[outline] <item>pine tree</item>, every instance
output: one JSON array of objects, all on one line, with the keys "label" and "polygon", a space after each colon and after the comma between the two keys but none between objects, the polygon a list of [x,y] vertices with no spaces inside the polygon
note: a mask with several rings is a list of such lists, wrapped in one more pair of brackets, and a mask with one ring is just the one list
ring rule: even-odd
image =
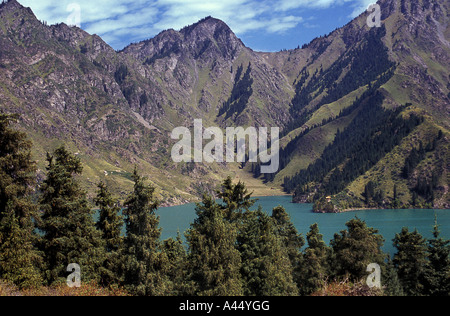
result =
[{"label": "pine tree", "polygon": [[330,242],[333,249],[333,269],[336,276],[349,276],[351,281],[359,281],[367,276],[367,266],[372,263],[376,263],[383,267],[384,260],[386,256],[382,250],[384,240],[382,236],[378,234],[378,231],[367,226],[365,222],[355,217],[345,225],[349,228],[340,234],[335,234],[334,239]]},{"label": "pine tree", "polygon": [[163,241],[161,248],[162,248],[162,259],[161,266],[164,270],[164,274],[167,278],[166,294],[170,296],[179,296],[189,292],[187,282],[186,284],[187,272],[186,266],[187,262],[187,254],[179,231],[176,239],[172,238]]},{"label": "pine tree", "polygon": [[373,203],[370,203],[374,200],[375,196],[375,184],[371,181],[369,181],[365,188],[364,194],[365,200],[366,205],[369,206]]},{"label": "pine tree", "polygon": [[118,202],[112,198],[111,194],[106,186],[103,182],[100,182],[98,186],[98,190],[96,198],[94,200],[95,205],[99,208],[99,219],[96,225],[97,229],[101,232],[101,238],[103,239],[105,250],[105,259],[101,275],[101,284],[106,285],[119,284],[119,268],[120,264],[119,257],[119,251],[123,243],[123,238],[121,234],[124,223],[123,218],[120,214],[121,209],[118,205]]},{"label": "pine tree", "polygon": [[329,273],[328,259],[331,253],[331,249],[327,246],[323,240],[323,235],[320,234],[318,224],[314,224],[310,226],[310,230],[307,235],[307,240],[308,246],[304,252],[300,286],[299,287],[300,293],[303,295],[309,295],[315,292],[321,288]]},{"label": "pine tree", "polygon": [[43,283],[39,269],[41,258],[35,247],[36,238],[33,219],[37,219],[37,207],[30,199],[31,188],[35,183],[36,177],[35,173],[36,169],[35,164],[31,159],[31,144],[24,133],[14,130],[10,126],[12,122],[17,120],[18,116],[0,114],[0,278],[9,281],[22,288],[35,287]]},{"label": "pine tree", "polygon": [[[35,176],[36,168],[35,163],[31,159],[31,150],[32,144],[27,138],[26,134],[12,129],[10,125],[18,119],[18,115],[12,115],[0,114],[0,170],[1,174],[0,191],[0,212],[4,212],[9,202],[15,197],[24,197],[29,193],[30,187],[34,184],[36,175]],[[32,216],[32,213],[27,214]]]},{"label": "pine tree", "polygon": [[191,286],[188,294],[192,295],[207,296],[241,296],[243,293],[242,283],[239,271],[241,263],[240,255],[235,246],[237,233],[235,225],[231,223],[226,219],[222,208],[210,196],[204,196],[202,203],[196,206],[197,218],[186,234],[186,238],[189,246],[187,262],[189,275],[187,279]]},{"label": "pine tree", "polygon": [[405,295],[401,284],[399,278],[397,271],[392,260],[389,256],[384,273],[382,276],[382,279],[383,293],[388,296],[403,296]]},{"label": "pine tree", "polygon": [[261,210],[251,212],[246,212],[245,219],[242,228],[238,236],[237,241],[238,249],[241,254],[242,262],[241,272],[244,283],[244,294],[248,296],[293,296],[298,295],[298,289],[293,277],[293,268],[289,256],[289,250],[286,246],[286,239],[279,235],[278,228],[274,220]]},{"label": "pine tree", "polygon": [[18,218],[14,213],[13,207],[8,206],[6,212],[3,213],[2,220],[0,224],[0,279],[11,282],[16,285],[21,289],[35,288],[41,286],[43,281],[39,268],[42,262],[42,258],[36,250],[33,243],[33,238],[29,229],[22,227]]},{"label": "pine tree", "polygon": [[393,198],[392,207],[395,208],[399,208],[401,205],[401,203],[399,199],[398,188],[397,184],[395,184],[393,190]]},{"label": "pine tree", "polygon": [[42,194],[40,201],[40,206],[43,212],[39,229],[44,233],[41,245],[47,266],[45,274],[48,282],[63,281],[68,276],[66,269],[69,264],[75,263],[80,266],[82,281],[99,281],[99,270],[104,260],[103,246],[100,233],[95,227],[93,216],[93,211],[89,208],[86,196],[86,192],[82,190],[75,179],[75,175],[80,175],[83,169],[80,159],[70,153],[62,146],[55,151],[53,155],[47,154],[48,165],[47,170],[47,176],[41,188]]},{"label": "pine tree", "polygon": [[124,283],[127,290],[134,295],[147,296],[161,295],[164,291],[164,279],[159,268],[160,257],[159,242],[161,231],[159,227],[159,216],[156,215],[156,211],[159,205],[159,201],[154,197],[155,191],[155,187],[144,184],[146,179],[139,175],[136,168],[133,174],[134,190],[126,200],[124,213],[127,233],[124,242],[123,255],[124,263],[123,267],[124,275]]},{"label": "pine tree", "polygon": [[301,277],[302,259],[302,255],[301,250],[305,244],[304,238],[300,235],[291,220],[289,215],[283,207],[280,206],[273,209],[272,214],[272,218],[275,224],[275,231],[278,236],[281,240],[283,246],[286,250],[293,269],[293,278],[295,282],[299,285],[299,281]]},{"label": "pine tree", "polygon": [[252,193],[248,193],[248,189],[246,187],[244,183],[240,182],[236,185],[232,183],[231,177],[228,177],[222,184],[222,190],[216,192],[219,198],[223,200],[223,205],[221,206],[225,213],[226,218],[231,222],[235,222],[242,218],[243,212],[248,211],[258,200],[252,200]]},{"label": "pine tree", "polygon": [[425,294],[433,296],[450,296],[450,240],[446,240],[440,237],[440,230],[436,220],[433,230],[433,239],[428,240],[428,253],[429,265],[425,277]]},{"label": "pine tree", "polygon": [[124,224],[123,220],[123,216],[120,215],[121,209],[118,205],[117,201],[113,199],[111,194],[106,186],[103,182],[100,182],[98,186],[98,190],[96,198],[94,200],[95,205],[99,208],[99,219],[96,226],[102,234],[102,238],[106,241],[105,245],[108,252],[112,251],[116,251],[120,248],[122,241],[121,232]]},{"label": "pine tree", "polygon": [[419,296],[424,294],[425,275],[427,267],[427,249],[426,240],[417,231],[409,232],[408,228],[403,228],[401,233],[396,235],[393,241],[397,252],[394,256],[393,261],[394,265],[397,270],[400,282],[406,295],[413,296]]}]

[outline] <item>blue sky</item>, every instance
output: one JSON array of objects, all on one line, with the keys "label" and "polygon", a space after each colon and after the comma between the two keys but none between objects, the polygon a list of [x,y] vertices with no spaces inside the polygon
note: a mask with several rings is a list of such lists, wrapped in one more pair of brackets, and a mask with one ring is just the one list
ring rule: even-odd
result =
[{"label": "blue sky", "polygon": [[243,41],[250,48],[260,51],[278,51],[282,49],[291,49],[309,42],[316,37],[329,33],[338,27],[342,26],[367,9],[376,0],[17,0],[24,6],[31,7],[38,19],[46,21],[50,24],[74,21],[91,34],[97,34],[118,51],[131,43],[151,38],[164,30],[171,28],[178,30],[207,16],[211,16],[223,20]]}]

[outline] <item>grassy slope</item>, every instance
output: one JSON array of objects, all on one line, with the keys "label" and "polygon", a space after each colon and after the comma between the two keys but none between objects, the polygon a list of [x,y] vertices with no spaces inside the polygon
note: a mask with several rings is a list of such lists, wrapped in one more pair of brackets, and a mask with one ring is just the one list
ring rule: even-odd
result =
[{"label": "grassy slope", "polygon": [[[425,121],[403,140],[401,144],[383,158],[371,169],[348,186],[349,195],[361,200],[363,200],[362,194],[368,182],[372,181],[377,185],[377,189],[382,189],[385,193],[387,198],[392,199],[394,187],[396,184],[400,193],[399,200],[404,204],[410,203],[412,199],[410,190],[416,182],[406,179],[401,176],[405,161],[413,146],[418,149],[421,140],[425,145],[433,141],[437,134],[440,128],[429,121]],[[445,154],[448,156],[448,147],[445,139],[438,143],[436,151],[427,154],[426,158],[417,166],[415,178],[425,174],[429,176],[434,169],[439,167],[439,162]],[[448,187],[448,175],[444,174],[440,179],[440,186],[445,187],[447,192],[438,197],[438,204],[449,200]]]},{"label": "grassy slope", "polygon": [[[401,177],[401,173],[405,160],[413,146],[418,147],[420,139],[424,144],[429,143],[437,134],[439,130],[443,130],[447,138],[441,141],[435,151],[427,155],[426,159],[417,166],[415,177],[430,175],[435,168],[439,167],[443,169],[439,182],[441,192],[437,198],[437,206],[450,200],[448,192],[449,176],[445,168],[448,164],[450,153],[448,146],[448,129],[445,128],[448,123],[448,118],[444,113],[434,109],[432,105],[437,101],[431,94],[425,94],[417,89],[413,89],[410,84],[405,90],[405,82],[409,83],[415,79],[406,73],[400,68],[392,79],[381,88],[387,98],[384,105],[387,109],[408,103],[416,105],[403,112],[403,116],[412,111],[426,117],[425,123],[420,126],[398,146],[384,157],[380,162],[365,174],[361,176],[347,187],[348,195],[362,200],[362,194],[366,185],[370,180],[376,183],[386,193],[388,198],[392,198],[394,185],[398,187],[401,202],[405,204],[410,203],[411,199],[410,189],[416,184],[415,179],[406,180]],[[332,142],[333,129],[328,124],[323,128],[313,130],[298,143],[304,148],[297,151],[292,161],[277,177],[275,182],[279,184],[284,176],[295,174],[299,170],[304,169],[318,158],[323,148],[312,145],[316,142],[320,142],[325,145]],[[409,65],[418,63],[426,65],[428,74],[434,78],[444,87],[447,74],[446,67],[432,59],[425,49],[418,44],[412,43],[410,48],[418,54],[414,57],[393,54],[393,59],[402,64]],[[326,105],[317,110],[306,126],[318,125],[325,118],[331,117],[351,102],[362,91],[355,91],[331,105]],[[385,21],[388,33],[384,40],[388,48],[392,50],[399,18],[397,13]],[[300,132],[295,131],[286,137],[284,144]]]},{"label": "grassy slope", "polygon": [[[297,149],[294,153],[290,162],[282,171],[277,174],[274,181],[274,185],[281,186],[285,177],[289,177],[297,174],[300,170],[305,169],[319,158],[327,146],[334,141],[338,129],[342,131],[348,126],[356,115],[358,111],[354,111],[353,113],[345,117],[340,118],[329,123],[323,126],[312,129],[312,130],[298,141]],[[328,106],[333,109],[341,107],[344,108],[341,104],[337,103],[333,105]]]}]

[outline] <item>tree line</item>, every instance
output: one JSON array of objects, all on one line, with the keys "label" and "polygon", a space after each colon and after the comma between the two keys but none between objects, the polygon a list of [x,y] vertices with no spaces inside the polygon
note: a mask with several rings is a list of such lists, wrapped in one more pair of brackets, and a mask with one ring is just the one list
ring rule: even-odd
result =
[{"label": "tree line", "polygon": [[301,171],[297,175],[284,178],[284,188],[289,192],[294,192],[294,199],[310,194],[314,195],[313,200],[316,201],[328,195],[334,195],[344,190],[347,185],[374,166],[389,152],[403,140],[412,130],[423,122],[423,118],[413,114],[406,118],[399,115],[403,107],[393,110],[384,109],[382,105],[384,98],[381,93],[376,92],[364,101],[360,100],[358,113],[348,127],[344,131],[338,130],[335,139],[324,151],[320,158],[306,169]]},{"label": "tree line", "polygon": [[[14,284],[20,288],[38,287],[65,283],[68,275],[67,266],[72,263],[80,264],[82,282],[92,281],[103,287],[121,287],[132,295],[167,296],[283,296],[320,294],[330,281],[347,279],[354,295],[450,295],[450,241],[443,239],[436,223],[433,238],[426,241],[417,231],[411,232],[405,228],[392,240],[397,251],[392,260],[381,250],[385,239],[358,217],[347,222],[347,229],[335,235],[329,246],[324,241],[317,224],[312,225],[305,238],[298,233],[285,209],[281,206],[274,209],[270,215],[261,209],[253,209],[256,201],[243,183],[234,184],[230,178],[225,179],[214,197],[206,194],[196,208],[197,217],[185,234],[186,242],[180,236],[161,241],[161,230],[156,212],[160,204],[155,195],[155,190],[136,170],[133,174],[134,188],[121,207],[103,182],[99,184],[94,202],[100,216],[96,222],[88,200],[76,179],[83,169],[80,159],[68,151],[64,146],[47,155],[47,171],[36,198],[36,167],[31,154],[32,145],[25,134],[11,128],[11,123],[19,117],[0,114],[0,279]],[[361,282],[367,277],[366,267],[373,262],[382,267],[383,288],[379,290],[370,289]],[[126,234],[121,233],[125,225]]]},{"label": "tree line", "polygon": [[[388,50],[381,39],[386,35],[386,31],[385,26],[371,30],[364,35],[364,39],[360,45],[355,45],[349,49],[349,51],[338,58],[329,68],[324,70],[322,65],[311,75],[306,67],[301,70],[295,83],[295,95],[291,103],[291,114],[293,118],[286,130],[286,134],[304,125],[310,118],[313,113],[323,105],[330,104],[338,100],[361,87],[368,86],[370,91],[374,91],[391,79],[397,66],[389,59]],[[316,105],[310,106],[312,101],[322,95],[324,95]]]},{"label": "tree line", "polygon": [[[305,67],[301,70],[294,84],[295,88],[295,94],[291,103],[291,113],[293,118],[281,135],[282,137],[287,135],[292,131],[302,127],[302,131],[284,148],[280,149],[280,171],[289,164],[298,146],[299,140],[316,128],[349,115],[370,103],[374,103],[382,97],[378,89],[391,79],[394,74],[397,65],[389,60],[387,49],[381,40],[387,31],[383,27],[372,31],[365,35],[364,40],[360,45],[352,47],[348,52],[337,59],[328,69],[324,70],[322,65],[311,74]],[[321,123],[309,127],[305,125],[322,105],[333,103],[353,91],[367,85],[367,90],[348,107],[343,110],[335,117],[324,118]],[[299,194],[303,196],[301,185],[297,180],[301,175],[293,175],[284,179],[284,187],[287,192],[293,192],[300,184]],[[335,190],[342,189],[342,175],[335,174],[336,179],[331,182],[330,189]],[[260,168],[261,164],[253,164],[252,172],[256,178],[261,176]],[[276,174],[263,174],[264,180],[270,182],[274,180]],[[324,95],[317,104],[311,106],[311,102],[322,95]],[[343,80],[338,80],[341,76]]]},{"label": "tree line", "polygon": [[247,106],[250,98],[253,94],[253,90],[252,86],[254,81],[251,75],[252,67],[250,62],[247,69],[247,70],[242,77],[243,71],[243,67],[242,63],[238,68],[235,78],[235,83],[232,90],[230,98],[225,102],[223,104],[219,111],[218,117],[225,114],[225,120],[235,115],[237,116],[243,112]]}]

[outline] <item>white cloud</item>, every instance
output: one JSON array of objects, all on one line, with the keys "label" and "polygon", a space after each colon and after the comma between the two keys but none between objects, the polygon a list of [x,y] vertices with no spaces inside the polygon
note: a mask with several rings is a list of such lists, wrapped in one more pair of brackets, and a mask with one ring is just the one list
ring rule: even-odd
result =
[{"label": "white cloud", "polygon": [[97,1],[79,0],[76,1],[72,0],[19,0],[20,3],[25,6],[31,7],[38,18],[52,24],[56,23],[65,22],[70,13],[66,10],[70,4],[75,3],[79,5],[81,9],[82,18],[82,22],[87,23],[98,21],[125,14],[134,8],[135,10],[139,7],[137,4],[144,1],[118,0],[95,0]]},{"label": "white cloud", "polygon": [[356,3],[355,8],[350,17],[353,18],[354,18],[358,16],[362,13],[367,10],[370,5],[376,3],[376,0],[361,0]]},{"label": "white cloud", "polygon": [[98,34],[107,42],[112,45],[117,47],[121,45],[121,38],[126,37],[132,41],[153,37],[158,30],[154,28],[153,24],[157,22],[158,9],[152,1],[142,0],[38,0],[17,0],[24,6],[31,7],[36,16],[41,20],[46,21],[50,24],[65,23],[72,12],[67,10],[70,4],[76,3],[81,10],[80,14],[81,20],[81,27],[91,34]]},{"label": "white cloud", "polygon": [[301,22],[303,21],[303,17],[289,16],[285,16],[287,17],[279,18],[273,18],[270,22],[270,24],[266,30],[272,33],[281,33],[286,31],[295,27]]}]

